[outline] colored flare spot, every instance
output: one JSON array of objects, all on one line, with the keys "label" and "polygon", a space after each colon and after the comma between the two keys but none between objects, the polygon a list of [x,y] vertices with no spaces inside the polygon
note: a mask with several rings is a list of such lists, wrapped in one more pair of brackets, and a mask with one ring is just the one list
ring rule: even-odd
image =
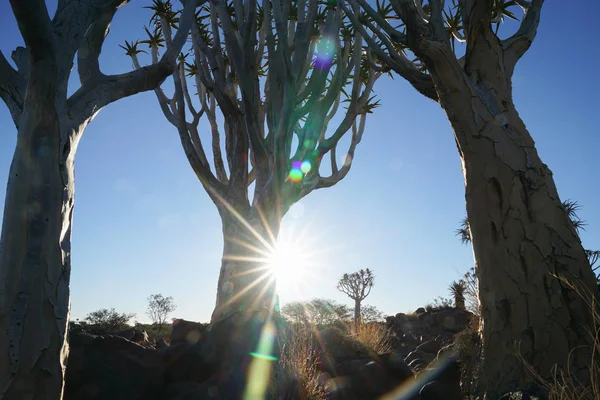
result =
[{"label": "colored flare spot", "polygon": [[301,164],[300,169],[302,172],[302,173],[306,174],[310,172],[311,168],[311,163],[308,161],[303,161]]},{"label": "colored flare spot", "polygon": [[301,170],[299,169],[292,169],[289,174],[289,178],[292,182],[297,183],[301,182],[303,178],[303,174]]},{"label": "colored flare spot", "polygon": [[331,39],[326,37],[322,37],[317,44],[315,50],[315,67],[318,69],[325,69],[330,67],[333,61],[334,56],[335,52],[335,42]]}]

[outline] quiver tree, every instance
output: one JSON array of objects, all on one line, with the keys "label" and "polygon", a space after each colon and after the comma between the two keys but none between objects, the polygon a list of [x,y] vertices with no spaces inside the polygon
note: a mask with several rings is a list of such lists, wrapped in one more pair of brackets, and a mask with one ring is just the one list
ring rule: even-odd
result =
[{"label": "quiver tree", "polygon": [[[544,1],[464,0],[454,2],[439,0],[395,0],[373,7],[365,0],[338,0],[370,48],[367,54],[375,69],[385,66],[407,80],[417,91],[441,105],[452,125],[464,172],[469,229],[480,282],[479,292],[482,308],[483,369],[481,379],[488,397],[495,398],[507,391],[521,387],[535,386],[531,377],[525,372],[524,361],[544,378],[551,379],[554,366],[570,371],[584,385],[589,384],[591,314],[580,296],[553,275],[561,275],[597,295],[595,278],[575,230],[561,202],[550,170],[539,157],[533,140],[515,108],[512,98],[512,77],[516,64],[529,48],[536,34]],[[523,13],[518,29],[509,36],[499,36],[498,26],[506,17],[517,19],[513,11],[521,8]],[[352,11],[359,4],[363,13]],[[517,343],[522,360],[516,354]]]},{"label": "quiver tree", "polygon": [[[177,128],[182,146],[192,169],[216,206],[221,217],[224,240],[223,256],[217,291],[216,305],[211,322],[215,323],[237,313],[246,315],[278,307],[274,276],[264,267],[274,245],[282,218],[292,205],[314,190],[333,186],[347,175],[365,127],[366,116],[377,105],[370,92],[380,73],[371,69],[362,54],[363,38],[355,34],[334,2],[323,5],[315,0],[258,2],[216,0],[199,11],[192,29],[189,53],[180,57],[177,70],[173,75],[174,94],[169,98],[162,88],[155,91],[160,107],[168,121]],[[143,43],[148,44],[153,62],[157,61],[162,45],[171,41],[171,25],[168,2],[156,0],[153,7],[155,11],[155,29]],[[349,143],[343,165],[338,165],[338,145],[345,136]],[[128,45],[128,52],[136,68],[140,68],[137,43]],[[207,120],[210,129],[207,135],[199,129],[199,123]],[[330,160],[330,170],[320,168],[326,154]],[[341,120],[333,127],[332,118],[341,115]]]},{"label": "quiver tree", "polygon": [[337,283],[337,289],[345,294],[355,302],[354,313],[354,327],[356,331],[361,321],[361,302],[369,295],[374,283],[374,276],[372,270],[368,269],[362,270],[350,274],[344,273]]},{"label": "quiver tree", "polygon": [[[16,70],[0,52],[0,96],[7,106],[17,129],[17,143],[9,174],[0,241],[0,397],[4,400],[43,399],[58,399],[62,397],[65,365],[68,354],[67,331],[69,316],[69,285],[71,265],[71,232],[74,201],[74,162],[77,146],[86,126],[103,107],[120,99],[140,92],[153,89],[171,73],[193,20],[196,1],[190,0],[180,19],[180,28],[161,59],[151,66],[119,75],[106,75],[101,72],[98,58],[110,24],[122,0],[85,0],[73,2],[59,0],[54,18],[50,18],[44,0],[15,0],[10,2],[25,46],[17,48],[12,54]],[[81,86],[71,95],[67,96],[67,86],[76,56]]]},{"label": "quiver tree", "polygon": [[454,306],[458,309],[466,310],[465,303],[466,284],[462,281],[453,281],[449,286],[449,290],[454,300]]}]

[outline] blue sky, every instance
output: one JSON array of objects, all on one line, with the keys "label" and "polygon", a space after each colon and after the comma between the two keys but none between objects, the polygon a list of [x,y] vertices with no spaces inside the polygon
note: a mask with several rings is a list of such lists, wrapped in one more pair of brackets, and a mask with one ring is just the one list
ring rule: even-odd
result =
[{"label": "blue sky", "polygon": [[[446,293],[448,284],[473,264],[471,248],[462,245],[454,233],[465,211],[463,178],[451,128],[442,109],[413,90],[405,81],[382,78],[374,88],[382,104],[369,119],[350,174],[337,186],[312,193],[295,206],[285,218],[281,234],[318,254],[311,258],[314,278],[299,283],[299,291],[290,284],[281,285],[281,302],[320,297],[332,298],[350,305],[352,301],[334,288],[339,275],[368,267],[376,272],[375,288],[365,302],[375,305],[387,314],[411,311]],[[152,93],[144,93],[106,107],[86,129],[76,157],[76,201],[73,236],[72,319],[81,318],[94,309],[115,307],[118,311],[137,313],[137,320],[145,321],[146,296],[156,293],[173,296],[178,307],[172,316],[207,322],[214,306],[222,247],[221,224],[216,210],[188,165],[175,129],[165,121]],[[594,39],[600,37],[600,27],[595,22],[600,6],[595,0],[585,0],[562,8],[558,2],[546,2],[538,35],[530,50],[517,67],[514,78],[514,99],[520,114],[537,143],[539,154],[553,172],[562,199],[577,199],[583,207],[580,214],[588,223],[582,237],[585,248],[600,249],[599,129],[597,121],[600,85],[596,67],[600,61]],[[140,8],[150,1],[135,1],[118,11],[101,55],[101,65],[105,74],[128,71],[132,64],[117,45],[140,37],[150,14]],[[17,132],[3,103],[0,108],[0,187],[5,188]],[[7,57],[21,40],[7,1],[0,6],[0,48]]]}]

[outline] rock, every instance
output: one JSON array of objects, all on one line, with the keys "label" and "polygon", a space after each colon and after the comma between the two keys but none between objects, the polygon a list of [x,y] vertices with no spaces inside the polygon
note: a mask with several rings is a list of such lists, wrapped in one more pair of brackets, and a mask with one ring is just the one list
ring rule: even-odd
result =
[{"label": "rock", "polygon": [[64,400],[163,400],[160,396],[164,385],[164,357],[156,350],[139,345],[119,336],[98,336],[80,332],[70,332],[70,353],[67,365],[65,384]]},{"label": "rock", "polygon": [[385,369],[380,365],[374,362],[370,362],[354,373],[348,376],[353,395],[360,399],[376,399],[382,395],[394,389],[399,382],[386,373]]},{"label": "rock", "polygon": [[162,349],[168,347],[168,345],[164,339],[160,337],[156,340],[155,347],[157,349]]},{"label": "rock", "polygon": [[460,386],[456,387],[452,385],[446,385],[438,381],[434,381],[426,384],[422,387],[419,393],[421,400],[462,400],[463,398],[460,388]]},{"label": "rock", "polygon": [[447,309],[439,312],[435,314],[437,321],[438,325],[450,332],[455,333],[459,332],[467,328],[472,315],[472,314],[467,311],[458,309]]},{"label": "rock", "polygon": [[170,340],[172,345],[179,343],[186,343],[195,344],[201,341],[205,337],[207,330],[207,325],[200,323],[179,319],[174,319],[172,325],[172,331]]},{"label": "rock", "polygon": [[358,371],[368,363],[372,361],[371,359],[356,359],[352,360],[348,360],[337,363],[331,370],[323,369],[323,371],[328,373],[333,376],[347,376],[352,374]]},{"label": "rock", "polygon": [[382,365],[385,369],[388,374],[393,378],[399,381],[403,381],[415,377],[410,367],[405,363],[404,358],[401,353],[396,351],[394,352],[387,353],[379,356],[379,360]]},{"label": "rock", "polygon": [[166,400],[194,400],[199,398],[199,394],[202,392],[203,388],[201,384],[197,382],[180,382],[167,385],[165,389],[163,398]]},{"label": "rock", "polygon": [[320,361],[322,371],[332,372],[338,363],[344,361],[369,358],[375,354],[366,346],[340,330],[339,329],[330,327],[318,332],[314,339],[313,348],[320,349],[324,349]]},{"label": "rock", "polygon": [[418,359],[419,360],[420,360],[427,365],[433,361],[437,355],[421,352],[423,351],[416,350],[414,351],[409,353],[407,357],[404,360],[405,363],[409,364],[413,361]]},{"label": "rock", "polygon": [[111,335],[123,337],[128,340],[141,345],[146,346],[150,344],[150,341],[148,335],[145,331],[135,328],[132,328],[114,333]]},{"label": "rock", "polygon": [[210,361],[203,351],[203,347],[199,345],[194,345],[187,343],[180,343],[161,349],[161,353],[165,356],[165,383],[170,384],[182,382],[203,382],[213,375],[217,368],[214,362]]},{"label": "rock", "polygon": [[507,393],[500,397],[498,400],[539,400],[539,397],[537,397],[533,396],[526,392],[520,391],[516,391],[518,392],[513,392]]},{"label": "rock", "polygon": [[441,347],[439,343],[435,340],[429,340],[417,346],[416,350],[419,351],[426,353],[433,354],[437,354],[439,351]]},{"label": "rock", "polygon": [[415,310],[414,314],[422,314],[426,312],[425,308],[421,307],[419,308],[416,310]]}]

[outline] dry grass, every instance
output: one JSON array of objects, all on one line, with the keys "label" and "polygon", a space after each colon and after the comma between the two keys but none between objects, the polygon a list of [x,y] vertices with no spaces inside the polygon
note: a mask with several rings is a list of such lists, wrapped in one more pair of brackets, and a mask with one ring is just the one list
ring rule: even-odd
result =
[{"label": "dry grass", "polygon": [[356,332],[352,334],[353,339],[357,340],[366,346],[375,353],[380,354],[386,353],[391,351],[393,346],[393,336],[386,326],[380,323],[368,323],[366,324],[360,324]]},{"label": "dry grass", "polygon": [[310,326],[307,325],[287,330],[281,334],[280,340],[281,350],[281,358],[279,362],[279,371],[278,382],[279,392],[277,398],[284,400],[290,399],[315,400],[322,400],[326,399],[325,393],[323,387],[319,383],[319,371],[317,361],[322,353],[313,346],[315,334]]},{"label": "dry grass", "polygon": [[[593,318],[593,327],[588,332],[592,341],[592,356],[589,367],[590,379],[590,385],[585,385],[575,378],[569,369],[563,370],[555,368],[553,372],[553,379],[550,381],[542,377],[533,369],[531,365],[527,364],[519,353],[518,354],[528,371],[547,393],[550,400],[589,400],[600,399],[600,303],[590,291],[582,285],[576,285],[561,276],[555,276],[564,285],[574,291],[582,297],[591,313]],[[567,366],[571,363],[567,361]]]}]

